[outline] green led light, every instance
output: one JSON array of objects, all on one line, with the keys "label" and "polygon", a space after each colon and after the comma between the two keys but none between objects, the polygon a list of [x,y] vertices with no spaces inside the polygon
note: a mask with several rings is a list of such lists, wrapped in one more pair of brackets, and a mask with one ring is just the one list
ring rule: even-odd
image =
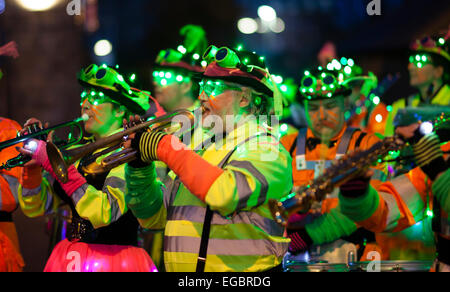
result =
[{"label": "green led light", "polygon": [[180,45],[177,49],[180,53],[185,54],[187,50],[186,49],[184,46]]},{"label": "green led light", "polygon": [[310,72],[309,71],[305,71],[304,74],[305,76],[309,76],[310,74]]},{"label": "green led light", "polygon": [[426,213],[428,217],[432,217],[430,218],[434,217],[434,214],[432,210],[428,209],[427,209]]},{"label": "green led light", "polygon": [[390,112],[394,109],[393,108],[390,104],[388,107],[387,105],[387,111]]},{"label": "green led light", "polygon": [[163,73],[165,72],[159,72],[159,77],[163,78],[165,74]]},{"label": "green led light", "polygon": [[134,82],[136,78],[136,74],[132,74],[130,77],[130,81]]},{"label": "green led light", "polygon": [[194,60],[195,59],[196,60],[200,59],[200,55],[196,53],[193,55]]},{"label": "green led light", "polygon": [[377,105],[379,104],[381,100],[380,101],[380,97],[376,96],[373,98],[373,102],[376,106]]},{"label": "green led light", "polygon": [[282,124],[280,127],[280,131],[284,133],[288,131],[288,125],[286,124]]},{"label": "green led light", "polygon": [[208,65],[207,61],[202,61],[201,64],[202,67],[206,67]]},{"label": "green led light", "polygon": [[444,45],[445,43],[445,39],[443,38],[439,38],[438,42],[439,42],[440,45]]},{"label": "green led light", "polygon": [[423,55],[422,58],[421,58],[423,62],[426,62],[427,60],[427,56],[425,55]]},{"label": "green led light", "polygon": [[183,81],[183,76],[181,75],[177,75],[176,80],[179,82]]},{"label": "green led light", "polygon": [[351,67],[347,66],[344,68],[344,72],[347,74],[351,74],[352,70]]},{"label": "green led light", "polygon": [[153,75],[154,77],[158,77],[159,76],[159,72],[155,71],[154,70]]},{"label": "green led light", "polygon": [[237,50],[237,51],[241,51],[243,48],[243,46],[242,45],[238,45]]},{"label": "green led light", "polygon": [[82,99],[83,98],[87,96],[87,92],[85,91],[84,90],[81,94]]},{"label": "green led light", "polygon": [[348,64],[347,59],[348,58],[342,57],[340,63],[344,66],[346,66]]},{"label": "green led light", "polygon": [[170,72],[166,72],[164,76],[165,76],[166,79],[168,79],[172,78],[172,74]]},{"label": "green led light", "polygon": [[418,68],[422,68],[423,66],[424,65],[420,62],[418,62],[417,65]]},{"label": "green led light", "polygon": [[348,66],[352,67],[353,65],[354,67],[354,60],[352,59],[348,59],[348,63],[347,61]]},{"label": "green led light", "polygon": [[357,107],[355,111],[356,113],[356,114],[360,115],[362,112],[362,110],[359,106],[358,109]]},{"label": "green led light", "polygon": [[416,61],[420,61],[421,60],[421,56],[420,55],[416,55]]},{"label": "green led light", "polygon": [[288,89],[286,85],[281,85],[283,86],[280,86],[281,91],[286,92],[287,92]]}]

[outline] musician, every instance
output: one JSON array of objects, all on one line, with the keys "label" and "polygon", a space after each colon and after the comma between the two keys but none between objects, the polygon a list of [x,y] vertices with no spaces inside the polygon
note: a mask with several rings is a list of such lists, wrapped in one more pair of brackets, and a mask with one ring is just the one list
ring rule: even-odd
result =
[{"label": "musician", "polygon": [[[387,117],[383,117],[382,125],[385,129],[385,136],[392,136],[394,133],[394,125],[395,117],[400,109],[407,107],[417,107],[429,105],[435,105],[450,106],[450,61],[449,44],[450,30],[446,36],[433,37],[429,36],[416,40],[411,44],[408,69],[410,76],[410,85],[418,90],[418,93],[407,98],[402,98],[396,101],[392,104],[392,108]],[[384,107],[381,103],[378,107]]]},{"label": "musician", "polygon": [[193,110],[199,106],[197,98],[199,94],[198,75],[204,71],[205,67],[201,57],[203,53],[207,48],[208,44],[206,37],[206,33],[202,27],[195,25],[186,25],[180,31],[180,35],[184,37],[183,43],[176,49],[168,49],[160,51],[156,59],[153,71],[153,78],[154,92],[156,99],[163,108],[168,112],[172,112],[178,109],[191,109]]},{"label": "musician", "polygon": [[[0,170],[0,272],[21,272],[24,266],[24,262],[20,252],[19,242],[14,222],[11,214],[16,210],[19,205],[18,200],[18,193],[19,179],[21,175],[21,168],[13,168],[11,169],[4,169]],[[15,121],[4,118],[0,118],[0,140],[1,142],[16,138],[17,133],[21,130],[21,126]],[[19,152],[13,147],[9,147],[0,151],[0,160],[2,164],[11,159],[18,156]]]},{"label": "musician", "polygon": [[[449,187],[450,173],[448,168],[449,160],[443,153],[450,151],[450,142],[440,146],[439,137],[434,133],[427,134],[416,123],[410,126],[398,128],[396,132],[410,142],[413,146],[415,159],[419,167],[415,168],[408,173],[397,177],[390,181],[383,183],[377,191],[365,183],[372,173],[368,172],[342,186],[340,196],[339,196],[342,212],[357,223],[374,232],[398,232],[419,222],[432,215],[432,226],[436,236],[437,258],[431,270],[450,272],[450,227],[448,215],[450,211],[450,191]],[[345,189],[350,185],[357,185],[361,186],[358,191],[349,192]]]},{"label": "musician", "polygon": [[[304,103],[307,115],[308,127],[301,129],[296,133],[282,137],[281,142],[290,153],[292,157],[292,162],[294,190],[307,185],[312,180],[322,174],[325,168],[329,167],[334,160],[356,149],[366,150],[379,141],[375,135],[367,134],[355,128],[348,127],[345,122],[345,99],[351,92],[351,88],[339,82],[336,71],[325,70],[321,66],[316,71],[305,71],[300,86],[300,93]],[[337,197],[337,190],[320,204],[315,204],[310,212],[304,215],[296,214],[289,219],[287,231],[291,241],[289,248],[290,253],[286,256],[302,260],[310,255],[311,260],[325,260],[331,263],[342,263],[347,262],[347,255],[351,252],[359,258],[363,256],[364,250],[377,249],[373,233],[358,228],[356,224],[341,214]],[[375,169],[376,174],[371,183],[378,186],[384,178],[383,167],[381,166]]]},{"label": "musician", "polygon": [[[124,170],[123,165],[103,173],[86,173],[84,167],[96,161],[95,155],[104,149],[100,149],[84,157],[74,165],[68,167],[68,183],[63,183],[58,179],[50,164],[46,149],[46,141],[33,141],[35,146],[27,144],[20,150],[23,154],[31,155],[34,161],[24,167],[19,195],[24,213],[30,217],[42,216],[52,211],[52,207],[56,206],[62,201],[70,205],[72,212],[71,226],[67,239],[60,242],[53,251],[45,267],[45,272],[58,272],[75,271],[81,272],[96,271],[155,271],[155,266],[146,252],[137,246],[138,222],[126,205]],[[122,119],[130,114],[144,114],[148,107],[148,94],[132,88],[124,81],[124,77],[109,67],[92,65],[78,73],[78,80],[85,90],[81,95],[81,114],[88,117],[84,124],[85,131],[92,136],[94,141],[120,131],[122,127]],[[43,179],[42,169],[48,172],[50,179]]]},{"label": "musician", "polygon": [[[154,131],[136,135],[131,144],[134,149],[139,149],[142,161],[129,163],[126,169],[126,178],[130,199],[128,205],[144,228],[165,228],[164,260],[167,271],[206,271],[211,272],[244,271],[255,272],[279,268],[289,240],[283,237],[283,229],[272,220],[267,203],[270,198],[280,198],[286,195],[291,188],[291,161],[287,152],[270,133],[265,123],[274,102],[281,102],[281,97],[274,93],[263,58],[241,48],[235,49],[210,47],[204,54],[208,64],[201,83],[200,98],[203,110],[202,125],[214,138],[198,145],[193,149],[183,146],[175,137]],[[172,185],[166,188],[155,180],[154,160],[160,160],[166,163],[176,177]]]}]

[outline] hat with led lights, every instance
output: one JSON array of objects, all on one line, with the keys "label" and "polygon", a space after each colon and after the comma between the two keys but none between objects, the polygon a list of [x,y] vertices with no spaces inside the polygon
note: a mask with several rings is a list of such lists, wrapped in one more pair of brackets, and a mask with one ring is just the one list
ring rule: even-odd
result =
[{"label": "hat with led lights", "polygon": [[433,56],[446,61],[447,66],[450,62],[449,43],[450,33],[450,29],[445,36],[426,36],[420,39],[415,40],[410,47],[410,55],[409,59],[410,63],[414,63],[418,68],[420,68],[427,64],[436,64],[436,60],[433,59]]},{"label": "hat with led lights", "polygon": [[77,78],[79,82],[87,91],[83,91],[82,98],[87,98],[89,94],[91,97],[100,100],[105,100],[126,107],[128,111],[136,114],[143,115],[150,108],[149,101],[150,92],[143,91],[132,87],[125,81],[124,77],[112,68],[105,65],[99,66],[95,64],[92,64],[78,73]]},{"label": "hat with led lights", "polygon": [[333,71],[337,74],[337,79],[341,84],[345,84],[351,88],[358,86],[362,87],[361,88],[361,94],[368,98],[370,92],[374,90],[378,85],[378,79],[373,73],[369,71],[367,75],[365,75],[362,68],[356,64],[352,58],[343,57],[339,59],[341,60],[335,59],[331,60],[326,66],[326,70]]},{"label": "hat with led lights", "polygon": [[178,46],[177,49],[169,49],[161,50],[158,55],[155,62],[153,76],[156,78],[165,78],[167,82],[173,79],[179,82],[183,81],[187,77],[199,74],[203,72],[207,64],[201,58],[202,54],[208,46],[208,42],[206,38],[206,33],[202,27],[190,24],[183,27],[180,31],[180,35],[184,37],[183,43]]},{"label": "hat with led lights", "polygon": [[208,64],[202,78],[226,81],[250,87],[260,94],[274,99],[275,113],[280,116],[282,113],[282,96],[271,75],[265,63],[265,58],[257,54],[246,50],[240,45],[235,49],[224,47],[219,48],[212,45],[203,53],[203,58]]},{"label": "hat with led lights", "polygon": [[331,99],[340,96],[348,96],[351,92],[351,88],[347,84],[346,80],[339,80],[338,74],[336,71],[324,69],[324,68],[320,66],[315,70],[309,70],[305,71],[302,77],[299,87],[299,91],[302,99],[305,100],[310,100]]}]

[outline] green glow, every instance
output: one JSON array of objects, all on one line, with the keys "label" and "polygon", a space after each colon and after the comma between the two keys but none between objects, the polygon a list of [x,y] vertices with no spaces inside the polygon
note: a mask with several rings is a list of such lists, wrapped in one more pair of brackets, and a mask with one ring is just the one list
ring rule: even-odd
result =
[{"label": "green glow", "polygon": [[344,72],[349,75],[349,73],[350,75],[352,71],[351,67],[347,66],[344,68]]},{"label": "green glow", "polygon": [[[230,86],[226,84],[219,81],[213,83],[210,79],[206,82],[202,81],[199,83],[200,87],[200,93],[204,93],[209,97],[213,96],[217,96],[229,90],[241,91],[243,90],[239,87],[234,86]],[[255,103],[257,103],[257,101],[255,98]]]},{"label": "green glow", "polygon": [[433,218],[434,216],[434,214],[432,210],[428,209],[427,208],[427,213],[426,211],[427,216]]},{"label": "green glow", "polygon": [[354,67],[354,60],[352,59],[348,59],[348,63],[347,61],[348,66],[352,67],[353,65]]},{"label": "green glow", "polygon": [[183,76],[179,75],[177,75],[176,80],[179,82],[183,81]]},{"label": "green glow", "polygon": [[390,112],[394,109],[393,108],[390,104],[388,107],[387,105],[387,111]]},{"label": "green glow", "polygon": [[345,66],[349,63],[347,63],[347,58],[343,57],[342,56],[340,63],[344,66]]},{"label": "green glow", "polygon": [[172,74],[170,72],[166,72],[164,76],[165,76],[166,79],[168,79],[172,78]]},{"label": "green glow", "polygon": [[305,76],[309,76],[310,74],[310,72],[309,71],[305,71],[304,74]]},{"label": "green glow", "polygon": [[418,62],[417,65],[418,68],[422,68],[423,66],[424,65],[420,62]]},{"label": "green glow", "polygon": [[445,43],[445,39],[443,38],[439,38],[438,42],[439,42],[440,45],[444,45]]},{"label": "green glow", "polygon": [[136,79],[136,75],[134,74],[133,73],[130,77],[130,81],[134,82]]},{"label": "green glow", "polygon": [[356,109],[356,114],[360,115],[362,113],[362,109],[359,107],[357,108]]},{"label": "green glow", "polygon": [[199,60],[200,59],[200,55],[196,53],[193,55],[193,57],[195,60]]},{"label": "green glow", "polygon": [[286,124],[282,124],[280,127],[280,131],[284,133],[286,133],[288,130],[288,125]]},{"label": "green glow", "polygon": [[288,89],[286,85],[281,85],[283,86],[280,86],[281,91],[286,92],[287,92]]}]

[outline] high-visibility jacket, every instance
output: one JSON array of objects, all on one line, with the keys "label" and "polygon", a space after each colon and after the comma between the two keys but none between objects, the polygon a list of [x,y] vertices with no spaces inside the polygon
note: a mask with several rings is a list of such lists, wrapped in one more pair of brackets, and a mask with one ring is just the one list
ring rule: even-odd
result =
[{"label": "high-visibility jacket", "polygon": [[[172,272],[196,271],[196,267],[205,215],[207,206],[213,211],[205,269],[210,272],[245,271],[253,272],[267,270],[281,264],[283,257],[287,250],[289,239],[283,237],[283,228],[273,220],[267,203],[269,199],[280,199],[288,194],[292,187],[291,160],[287,152],[274,137],[267,135],[267,131],[259,126],[253,121],[248,121],[234,130],[224,138],[205,147],[196,147],[197,155],[189,148],[174,151],[170,136],[163,137],[158,147],[172,156],[176,151],[188,158],[179,160],[180,168],[175,169],[181,181],[177,179],[166,189],[157,182],[153,164],[146,168],[135,169],[127,165],[126,178],[131,199],[129,206],[144,228],[155,229],[165,228],[164,259],[166,270]],[[209,183],[205,177],[209,176],[210,169],[218,169],[220,174]],[[205,194],[200,195],[196,192],[201,188]],[[253,132],[248,129],[258,129]]]},{"label": "high-visibility jacket", "polygon": [[[408,98],[402,98],[398,100],[392,104],[392,110],[388,114],[386,109],[376,109],[376,111],[387,113],[381,120],[382,121],[378,123],[385,129],[384,136],[392,136],[395,130],[394,125],[394,119],[400,109],[402,109],[408,106],[411,107],[417,107],[421,105],[422,100],[419,93]],[[433,106],[434,105],[450,106],[450,86],[446,84],[447,85],[442,86],[440,90],[434,94],[430,102]],[[385,104],[379,104],[378,107],[382,107],[386,108]]]},{"label": "high-visibility jacket", "polygon": [[[18,192],[19,180],[22,169],[20,166],[12,169],[0,171],[0,272],[16,272],[21,271],[24,266],[24,262],[20,253],[19,242],[15,226],[12,220],[12,212],[16,210],[18,206]],[[17,132],[21,130],[21,126],[15,121],[3,118],[0,118],[0,141],[2,142],[16,138]],[[2,150],[0,153],[0,165],[19,155],[19,152],[14,148],[21,145],[18,144]]]},{"label": "high-visibility jacket", "polygon": [[[323,170],[329,167],[333,161],[357,148],[363,150],[367,149],[381,140],[377,136],[364,133],[357,129],[344,126],[342,130],[331,140],[337,142],[330,148],[323,144],[319,144],[316,148],[311,151],[307,148],[306,144],[307,138],[315,138],[311,130],[304,128],[297,133],[285,136],[281,140],[286,149],[288,149],[293,158],[292,163],[294,186],[305,186],[312,180],[323,172]],[[336,191],[330,195],[320,204],[320,209],[322,216],[314,218],[312,222],[305,224],[305,229],[312,240],[314,245],[321,245],[333,242],[350,235],[356,231],[358,226],[341,213]],[[370,182],[374,185],[380,185],[385,179],[383,165],[373,169],[375,173],[374,179]],[[329,246],[332,250],[336,248],[336,243]]]},{"label": "high-visibility jacket", "polygon": [[[103,188],[97,189],[94,185],[85,184],[74,193],[71,197],[76,210],[80,217],[89,221],[94,228],[98,228],[107,226],[116,221],[128,211],[125,198],[125,192],[126,184],[124,178],[125,166],[122,165],[111,170],[104,180]],[[40,167],[34,167],[33,169],[25,168],[19,189],[20,204],[24,214],[30,217],[36,217],[51,213],[62,203],[62,199],[54,192],[53,185],[55,180],[47,174],[42,175]],[[105,156],[98,157],[97,162],[100,162]],[[94,154],[104,150],[99,148]],[[78,167],[79,161],[75,163]]]},{"label": "high-visibility jacket", "polygon": [[[415,168],[408,173],[397,177],[390,181],[384,183],[376,190],[371,188],[365,195],[359,198],[349,198],[342,196],[339,197],[342,212],[350,218],[366,228],[375,232],[398,232],[419,222],[433,213],[433,230],[444,240],[450,240],[450,223],[448,214],[450,211],[450,197],[449,188],[445,193],[441,195],[440,201],[435,200],[433,192],[437,181],[433,184],[423,171],[419,168]],[[440,147],[445,151],[450,151],[450,142]],[[448,186],[448,170],[447,175],[437,179],[447,179],[447,181],[439,182]]]}]

